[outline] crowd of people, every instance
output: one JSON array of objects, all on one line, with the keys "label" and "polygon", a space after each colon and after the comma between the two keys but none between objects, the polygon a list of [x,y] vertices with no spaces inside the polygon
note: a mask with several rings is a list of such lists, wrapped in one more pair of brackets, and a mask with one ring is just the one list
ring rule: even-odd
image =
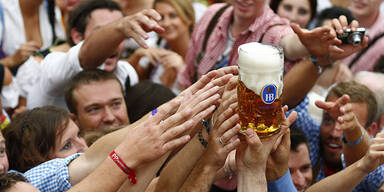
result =
[{"label": "crowd of people", "polygon": [[[285,192],[296,191],[384,191],[384,57],[384,16],[379,7],[384,0],[331,0],[230,0],[224,1],[180,0],[0,0],[0,97],[0,191],[145,191],[149,192],[176,191],[190,192],[263,191]],[[284,53],[284,67],[280,133],[262,139],[250,128],[240,135],[237,93],[237,86],[239,82],[238,46],[252,42],[280,46]],[[346,32],[361,38],[357,45],[341,38]]]}]

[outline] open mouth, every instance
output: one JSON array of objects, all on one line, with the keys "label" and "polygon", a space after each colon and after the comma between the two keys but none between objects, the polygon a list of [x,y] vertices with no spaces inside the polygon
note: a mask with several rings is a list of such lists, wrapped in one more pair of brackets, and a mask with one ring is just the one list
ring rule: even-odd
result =
[{"label": "open mouth", "polygon": [[329,147],[333,149],[340,149],[343,147],[341,145],[335,144],[328,144],[328,148]]},{"label": "open mouth", "polygon": [[236,0],[236,1],[240,6],[247,7],[252,5],[252,3],[250,2],[248,3],[240,0]]}]

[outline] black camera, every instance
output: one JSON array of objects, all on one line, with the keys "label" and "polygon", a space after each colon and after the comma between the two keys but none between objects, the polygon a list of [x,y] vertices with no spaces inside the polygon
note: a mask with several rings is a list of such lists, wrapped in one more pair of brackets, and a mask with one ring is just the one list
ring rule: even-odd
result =
[{"label": "black camera", "polygon": [[360,45],[363,40],[365,33],[365,28],[357,28],[353,33],[351,29],[348,29],[341,34],[337,34],[338,39],[340,39],[341,40],[343,44],[351,44],[355,46],[356,46]]}]

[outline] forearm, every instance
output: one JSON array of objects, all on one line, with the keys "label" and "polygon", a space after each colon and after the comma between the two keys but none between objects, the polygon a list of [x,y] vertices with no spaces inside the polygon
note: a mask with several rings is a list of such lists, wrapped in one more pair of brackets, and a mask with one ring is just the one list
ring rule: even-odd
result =
[{"label": "forearm", "polygon": [[135,127],[147,118],[148,118],[148,114],[139,120],[132,124],[111,133],[104,136],[99,139],[92,145],[89,148],[85,153],[78,158],[71,162],[69,166],[69,171],[71,179],[71,184],[75,184],[79,182],[88,175],[99,166],[112,151],[122,142],[129,130]]},{"label": "forearm", "polygon": [[291,34],[283,37],[280,42],[280,46],[283,48],[285,57],[291,60],[294,60],[302,57],[309,56],[309,53],[305,47],[301,42],[299,38],[296,34]]},{"label": "forearm", "polygon": [[284,86],[282,95],[283,101],[283,105],[288,105],[289,108],[293,108],[304,99],[307,94],[312,88],[316,82],[319,76],[317,67],[313,65],[310,59],[304,59],[295,65],[284,77]]},{"label": "forearm", "polygon": [[[357,144],[352,146],[345,144],[343,144],[344,159],[347,166],[349,166],[363,157],[369,149],[370,142],[370,138],[369,135],[363,127],[360,127],[348,132],[344,130],[344,136],[347,142],[355,142],[359,140],[361,136],[362,138],[361,142]],[[361,134],[365,133],[364,134],[364,135]]]},{"label": "forearm", "polygon": [[139,63],[139,62],[142,57],[138,52],[139,49],[143,49],[142,48],[138,48],[127,60],[127,62],[131,64],[135,69],[138,74],[140,79],[144,79],[148,78],[147,75],[148,71],[147,68],[142,67]]},{"label": "forearm", "polygon": [[216,173],[220,168],[221,167],[215,167],[206,162],[210,160],[205,159],[203,155],[201,159],[197,162],[196,166],[194,167],[192,171],[189,175],[187,179],[179,190],[179,192],[208,192],[210,189],[214,181]]},{"label": "forearm", "polygon": [[73,186],[69,191],[70,192],[85,191],[104,191],[117,191],[119,188],[127,178],[127,175],[123,172],[120,169],[110,158],[108,158],[104,160],[104,161],[97,169],[79,183]]},{"label": "forearm", "polygon": [[157,172],[166,160],[170,153],[168,153],[161,158],[149,164],[147,164],[141,169],[140,169],[136,172],[137,180],[137,184],[133,185],[131,184],[129,180],[126,180],[120,188],[119,192],[123,192],[146,191],[147,188],[151,182],[156,176]]},{"label": "forearm", "polygon": [[308,192],[320,192],[325,191],[323,192],[336,191],[352,191],[364,178],[367,174],[362,168],[362,161],[360,160],[343,170],[338,172],[335,174],[327,177],[316,183],[306,190]]},{"label": "forearm", "polygon": [[88,38],[86,38],[80,50],[79,56],[80,64],[84,69],[90,69],[95,68],[102,64],[106,58],[110,57],[116,50],[119,46],[121,42],[125,39],[125,37],[121,30],[122,26],[121,19],[94,31]]},{"label": "forearm", "polygon": [[199,141],[196,133],[194,138],[181,150],[177,153],[162,171],[158,182],[155,190],[161,192],[159,191],[177,192],[182,185],[185,181],[198,160],[199,160],[204,151],[204,148]]},{"label": "forearm", "polygon": [[237,188],[239,192],[246,192],[259,191],[257,192],[267,191],[267,183],[265,175],[265,170],[251,170],[253,171],[247,170],[239,170],[238,175],[238,183]]},{"label": "forearm", "polygon": [[13,55],[10,56],[8,56],[2,59],[1,58],[1,63],[6,67],[10,68],[15,67],[21,64],[23,62],[18,60],[20,59],[14,57]]}]

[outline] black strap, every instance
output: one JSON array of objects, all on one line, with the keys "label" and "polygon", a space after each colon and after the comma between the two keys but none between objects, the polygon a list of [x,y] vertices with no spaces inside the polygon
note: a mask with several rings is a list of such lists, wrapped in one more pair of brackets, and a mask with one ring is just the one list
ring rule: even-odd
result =
[{"label": "black strap", "polygon": [[47,4],[48,13],[49,23],[50,23],[53,36],[52,41],[52,45],[56,43],[55,42],[57,38],[55,27],[55,0],[49,0],[47,1],[48,5]]},{"label": "black strap", "polygon": [[369,48],[373,46],[377,41],[378,40],[382,37],[384,36],[384,32],[382,33],[381,33],[376,36],[372,39],[373,40],[369,42],[367,47],[365,48],[356,55],[349,65],[350,70],[352,67],[361,57],[363,55],[367,52]]},{"label": "black strap", "polygon": [[263,40],[266,33],[272,28],[276,26],[278,26],[287,25],[283,23],[278,23],[276,24],[270,25],[261,36],[258,42],[261,43],[262,43]]},{"label": "black strap", "polygon": [[[202,58],[203,58],[206,48],[209,38],[215,27],[218,21],[218,20],[223,13],[230,5],[231,4],[226,4],[226,5],[219,9],[212,18],[207,28],[203,42],[201,51],[199,53],[196,58],[196,64],[199,65]],[[197,71],[197,66],[195,66],[196,68]]]},{"label": "black strap", "polygon": [[5,70],[3,64],[0,63],[0,93],[1,93],[4,81]]}]

